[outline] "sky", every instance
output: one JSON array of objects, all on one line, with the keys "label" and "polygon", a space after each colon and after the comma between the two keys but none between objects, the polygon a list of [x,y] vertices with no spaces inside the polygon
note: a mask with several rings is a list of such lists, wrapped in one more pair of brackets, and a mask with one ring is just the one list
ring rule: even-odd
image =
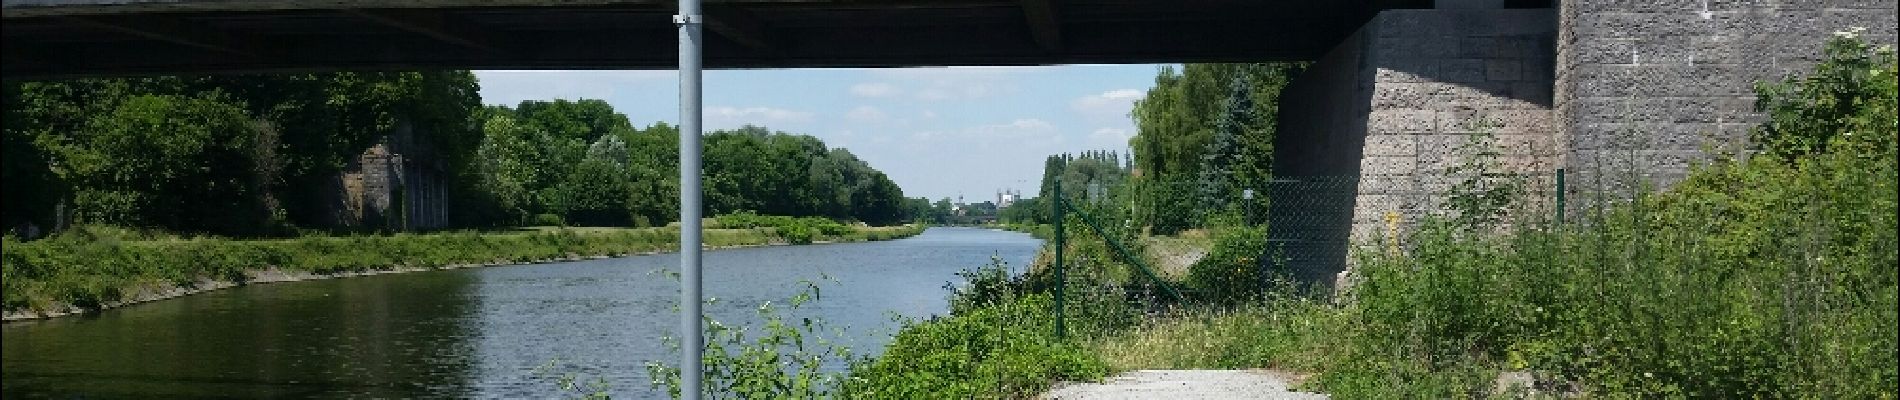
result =
[{"label": "sky", "polygon": [[[784,132],[816,136],[833,148],[843,147],[891,177],[909,197],[966,199],[969,203],[995,199],[997,190],[1014,189],[1034,197],[1046,155],[1089,150],[1126,151],[1134,128],[1127,112],[1151,86],[1159,65],[1076,65],[1068,66],[869,69],[707,70],[704,77],[704,121],[707,131],[753,124]],[[514,105],[523,100],[604,99],[639,127],[658,122],[678,123],[678,83],[675,71],[589,71],[477,71],[484,104]]]}]

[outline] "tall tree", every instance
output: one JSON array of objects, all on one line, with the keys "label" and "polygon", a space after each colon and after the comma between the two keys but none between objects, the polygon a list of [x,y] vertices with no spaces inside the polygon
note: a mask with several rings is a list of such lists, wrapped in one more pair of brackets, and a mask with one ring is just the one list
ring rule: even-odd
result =
[{"label": "tall tree", "polygon": [[[1279,93],[1303,68],[1302,64],[1188,64],[1179,70],[1164,68],[1157,73],[1156,83],[1131,111],[1138,131],[1130,141],[1135,174],[1144,188],[1139,191],[1137,218],[1151,226],[1169,225],[1161,231],[1170,231],[1194,222],[1181,222],[1179,210],[1198,210],[1214,198],[1239,199],[1227,192],[1261,187],[1271,176],[1272,142],[1277,119]],[[1223,121],[1231,121],[1222,139]],[[1235,89],[1236,82],[1244,82],[1245,89]],[[1186,194],[1187,187],[1201,187]],[[1204,171],[1210,165],[1221,170]],[[1256,202],[1264,202],[1264,196],[1256,196]],[[1243,115],[1248,108],[1252,115]]]}]

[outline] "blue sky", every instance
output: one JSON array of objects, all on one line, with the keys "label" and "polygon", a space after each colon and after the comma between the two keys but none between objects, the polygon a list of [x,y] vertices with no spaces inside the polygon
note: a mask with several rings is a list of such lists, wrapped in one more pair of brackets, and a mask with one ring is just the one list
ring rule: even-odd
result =
[{"label": "blue sky", "polygon": [[[903,188],[907,196],[936,199],[961,195],[971,202],[993,199],[998,189],[1019,189],[1033,196],[1045,155],[1086,150],[1125,150],[1134,125],[1127,115],[1132,103],[1151,87],[1158,65],[1077,65],[1073,66],[870,69],[720,70],[705,72],[705,123],[708,130],[755,124],[787,132],[814,135],[833,147],[844,147],[886,173]],[[673,71],[478,71],[484,103],[512,105],[526,99],[605,99],[637,125],[677,121],[677,74]]]}]

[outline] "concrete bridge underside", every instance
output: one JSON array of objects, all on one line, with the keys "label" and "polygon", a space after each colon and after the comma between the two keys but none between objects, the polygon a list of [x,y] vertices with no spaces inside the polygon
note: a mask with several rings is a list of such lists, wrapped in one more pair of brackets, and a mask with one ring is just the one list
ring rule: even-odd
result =
[{"label": "concrete bridge underside", "polygon": [[[4,38],[4,73],[8,78],[169,73],[289,71],[339,69],[672,69],[675,64],[674,0],[437,0],[403,1],[304,0],[6,0],[0,38]],[[704,62],[712,68],[868,67],[1315,60],[1383,9],[1432,7],[1431,0],[1313,0],[1291,1],[1225,0],[1167,1],[1133,0],[714,0],[705,5],[709,38]]]}]

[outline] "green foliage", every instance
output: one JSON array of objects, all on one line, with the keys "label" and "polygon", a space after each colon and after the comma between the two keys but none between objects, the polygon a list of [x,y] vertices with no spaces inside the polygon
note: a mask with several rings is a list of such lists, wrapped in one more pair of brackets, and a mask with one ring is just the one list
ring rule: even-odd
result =
[{"label": "green foliage", "polygon": [[1178,72],[1171,67],[1163,67],[1156,76],[1155,84],[1130,112],[1136,123],[1137,131],[1130,144],[1133,149],[1135,167],[1146,177],[1176,176],[1190,179],[1199,175],[1205,152],[1213,140],[1217,122],[1227,114],[1223,109],[1229,101],[1234,82],[1244,79],[1250,86],[1252,114],[1258,116],[1255,125],[1243,127],[1248,133],[1239,136],[1250,154],[1271,155],[1272,129],[1276,126],[1280,90],[1304,69],[1303,64],[1187,64]]},{"label": "green foliage", "polygon": [[[258,190],[248,175],[250,142],[254,137],[243,111],[214,94],[197,98],[146,95],[127,98],[109,113],[97,116],[87,123],[88,134],[79,141],[49,145],[62,161],[62,175],[82,189],[74,196],[78,222],[144,226],[168,226],[190,231],[203,231],[219,227],[240,228],[262,220],[256,198],[247,192]],[[227,169],[205,168],[206,164],[217,165]],[[164,135],[154,135],[150,132],[168,132]]]},{"label": "green foliage", "polygon": [[528,100],[520,102],[512,111],[512,115],[539,129],[556,135],[564,139],[586,143],[590,143],[610,136],[627,134],[634,129],[626,116],[617,112],[606,101],[597,99],[585,99],[575,100],[557,99],[550,101]]},{"label": "green foliage", "polygon": [[1128,178],[1129,170],[1117,153],[1106,151],[1087,151],[1080,154],[1062,154],[1049,156],[1045,163],[1044,179],[1041,184],[1040,198],[1052,198],[1055,185],[1059,182],[1065,199],[1072,204],[1091,203],[1104,200],[1110,195],[1107,190],[1118,187]]},{"label": "green foliage", "polygon": [[998,210],[998,221],[1004,224],[1034,224],[1046,219],[1051,218],[1048,204],[1036,198],[1028,198],[1026,199],[1018,199],[1008,205]]},{"label": "green foliage", "polygon": [[[662,123],[639,130],[625,125],[625,116],[616,114],[595,99],[573,103],[523,102],[524,109],[490,109],[485,126],[488,137],[481,149],[480,181],[488,188],[487,197],[500,213],[508,215],[556,213],[579,225],[600,226],[661,225],[677,218],[677,130]],[[857,220],[876,225],[903,224],[910,217],[901,190],[889,178],[843,149],[831,149],[816,138],[747,126],[737,130],[712,132],[706,136],[704,154],[706,211],[713,214],[742,212]],[[790,232],[794,238],[804,238],[803,232]]]},{"label": "green foliage", "polygon": [[1824,46],[1823,53],[1827,62],[1818,64],[1812,72],[1803,77],[1790,77],[1781,82],[1762,83],[1757,86],[1757,109],[1769,115],[1770,119],[1754,132],[1753,141],[1763,152],[1791,160],[1807,155],[1827,152],[1835,142],[1856,147],[1853,151],[1874,154],[1891,153],[1895,148],[1867,148],[1883,144],[1878,135],[1895,127],[1895,55],[1891,47],[1876,49],[1873,44],[1857,39],[1863,29],[1839,33]]},{"label": "green foliage", "polygon": [[1325,302],[1303,297],[1293,297],[1271,301],[1244,302],[1233,307],[1193,307],[1159,318],[1148,319],[1138,326],[1090,342],[1090,347],[1115,370],[1168,369],[1244,369],[1267,368],[1298,371],[1323,370],[1335,355],[1336,335],[1346,328],[1344,315]]},{"label": "green foliage", "polygon": [[[951,315],[907,322],[880,358],[855,362],[846,392],[853,397],[876,398],[1026,398],[1042,391],[1058,380],[1097,380],[1108,372],[1100,357],[1088,351],[1077,338],[1097,336],[1129,325],[1139,312],[1128,301],[1130,294],[1119,285],[1105,284],[1105,275],[1082,268],[1069,274],[1072,283],[1066,287],[1068,338],[1058,338],[1054,332],[1054,275],[1045,267],[1021,275],[1013,274],[999,258],[989,264],[958,273],[965,281],[949,286]],[[1081,254],[1099,254],[1104,248],[1083,249]]]},{"label": "green foliage", "polygon": [[1505,221],[1512,203],[1522,198],[1525,193],[1527,182],[1522,175],[1506,170],[1500,161],[1501,155],[1493,143],[1494,134],[1481,129],[1478,133],[1470,135],[1454,152],[1460,156],[1461,162],[1448,168],[1445,175],[1458,179],[1450,188],[1446,204],[1454,225],[1476,231],[1488,230]]},{"label": "green foliage", "polygon": [[1270,278],[1260,258],[1267,254],[1266,229],[1257,227],[1234,227],[1223,229],[1216,237],[1213,247],[1208,254],[1190,267],[1185,282],[1200,301],[1218,304],[1235,304],[1250,300],[1259,300],[1268,286]]},{"label": "green foliage", "polygon": [[1173,235],[1188,229],[1202,226],[1204,213],[1196,206],[1201,200],[1195,182],[1184,180],[1164,180],[1160,178],[1145,178],[1132,181],[1129,186],[1134,198],[1133,218],[1138,223],[1149,228],[1149,233],[1156,235]]},{"label": "green foliage", "polygon": [[816,240],[844,238],[858,231],[852,227],[826,218],[812,217],[765,216],[748,211],[719,215],[714,219],[720,227],[736,229],[770,228],[789,243],[798,244],[809,244]]},{"label": "green foliage", "polygon": [[554,214],[536,214],[527,225],[534,226],[542,226],[563,227],[568,226],[566,222],[560,215]]},{"label": "green foliage", "polygon": [[[783,308],[768,301],[756,309],[761,323],[756,326],[734,326],[706,317],[707,339],[703,355],[704,372],[702,388],[713,398],[757,399],[762,398],[802,399],[827,398],[839,395],[847,372],[827,368],[827,362],[855,360],[852,351],[836,342],[844,336],[842,330],[829,330],[822,320],[798,316],[796,311],[810,302],[820,300],[822,291],[816,283],[804,281],[805,289],[789,298]],[[664,388],[674,398],[680,398],[680,369],[660,362],[648,362],[647,367],[655,388]],[[669,337],[666,342],[675,352],[679,351],[677,339]]]},{"label": "green foliage", "polygon": [[[290,223],[325,228],[334,221],[327,201],[337,172],[382,136],[405,124],[416,133],[416,140],[434,145],[436,162],[458,171],[472,156],[480,137],[468,121],[478,102],[474,78],[467,70],[393,73],[344,73],[107,79],[6,83],[7,193],[9,212],[9,223],[30,220],[49,227],[67,222],[53,220],[63,206],[78,223],[116,223],[188,232],[245,235],[283,234]],[[460,189],[470,184],[460,180],[452,185]]]},{"label": "green foliage", "polygon": [[[330,274],[407,267],[427,268],[461,264],[537,261],[583,255],[619,255],[677,250],[678,228],[565,228],[504,232],[458,232],[372,236],[316,236],[271,240],[234,240],[208,237],[186,238],[109,227],[81,226],[41,240],[22,242],[9,235],[0,252],[0,293],[6,312],[28,309],[52,310],[67,304],[90,310],[158,285],[194,286],[204,279],[244,282],[249,273],[272,268],[295,272]],[[704,244],[715,247],[764,244],[785,239],[762,229],[707,229]],[[853,231],[829,238],[838,241],[885,240],[912,236],[923,231],[919,226],[898,227],[844,227]]]},{"label": "green foliage", "polygon": [[[563,364],[560,359],[553,359],[537,367],[532,372],[536,377],[551,380],[559,392],[563,393],[563,398],[573,398],[591,400],[606,400],[611,398],[607,392],[610,386],[604,377],[596,377],[591,380],[585,380],[580,373],[559,370],[567,370],[576,369],[575,366]],[[570,393],[574,397],[566,397]]]},{"label": "green foliage", "polygon": [[[1586,397],[1751,398],[1893,398],[1900,379],[1900,297],[1900,184],[1900,157],[1896,156],[1894,61],[1885,53],[1837,40],[1815,75],[1765,87],[1762,98],[1771,119],[1755,137],[1769,156],[1724,160],[1700,167],[1667,192],[1605,193],[1567,227],[1507,211],[1524,195],[1521,177],[1499,173],[1482,135],[1466,148],[1473,161],[1455,169],[1464,181],[1455,187],[1444,218],[1424,220],[1409,234],[1359,250],[1357,282],[1344,305],[1332,306],[1311,301],[1296,288],[1268,285],[1266,302],[1241,302],[1238,308],[1200,306],[1089,341],[1114,368],[1286,368],[1316,373],[1310,388],[1344,398],[1450,398],[1529,395],[1494,391],[1500,371],[1528,372],[1542,394],[1575,393]],[[1217,249],[1189,275],[1189,283],[1211,281],[1226,257]],[[1218,240],[1244,254],[1255,254],[1243,236]]]},{"label": "green foliage", "polygon": [[1131,111],[1138,133],[1129,141],[1134,153],[1131,162],[1141,190],[1133,191],[1137,222],[1150,227],[1155,234],[1170,234],[1205,224],[1204,215],[1251,208],[1265,209],[1266,196],[1257,196],[1251,204],[1245,204],[1239,193],[1250,188],[1258,190],[1269,180],[1280,91],[1305,68],[1303,64],[1187,64],[1178,72],[1166,66],[1157,74],[1156,83]]},{"label": "green foliage", "polygon": [[[478,84],[468,71],[431,71],[78,80],[5,84],[6,225],[19,229],[31,222],[45,231],[68,222],[117,224],[224,235],[271,236],[293,232],[295,227],[348,229],[338,218],[337,174],[387,134],[414,132],[391,141],[415,165],[431,165],[447,172],[453,217],[464,226],[507,226],[541,214],[555,214],[579,226],[654,226],[677,217],[677,130],[662,123],[638,130],[603,100],[524,101],[514,108],[480,105]],[[900,188],[882,173],[842,149],[831,149],[815,138],[749,127],[707,135],[706,156],[709,211],[749,210],[778,215],[821,216],[890,226],[910,219]],[[393,220],[368,223],[368,229],[404,229],[404,224]],[[56,222],[59,213],[77,217]]]},{"label": "green foliage", "polygon": [[1245,146],[1242,141],[1250,137],[1271,136],[1270,132],[1260,133],[1260,112],[1253,106],[1252,83],[1246,74],[1236,74],[1232,79],[1231,87],[1214,127],[1214,137],[1202,155],[1200,174],[1198,181],[1200,189],[1199,209],[1204,213],[1226,212],[1241,208],[1242,191],[1249,188],[1262,188],[1269,178],[1271,143],[1266,141],[1264,146]]},{"label": "green foliage", "polygon": [[1076,343],[1054,338],[1051,311],[1054,304],[1048,294],[1031,294],[990,303],[945,317],[907,322],[882,355],[872,362],[855,365],[846,387],[852,397],[871,398],[1026,398],[1040,392],[1057,380],[1095,380],[1106,374],[1107,369],[1100,359]]},{"label": "green foliage", "polygon": [[[1845,107],[1841,104],[1895,104],[1892,80],[1871,79],[1896,72],[1892,56],[1877,56],[1885,65],[1866,70],[1867,47],[1837,38],[1815,76],[1764,87],[1771,120],[1757,136],[1771,156],[1721,161],[1698,168],[1668,192],[1628,194],[1626,202],[1596,204],[1585,224],[1563,227],[1524,223],[1508,234],[1470,234],[1473,220],[1432,221],[1403,241],[1404,252],[1367,252],[1360,263],[1364,278],[1353,290],[1354,304],[1342,311],[1353,328],[1342,328],[1340,357],[1324,368],[1318,382],[1333,394],[1346,397],[1445,397],[1484,391],[1499,370],[1531,370],[1542,384],[1614,396],[1726,398],[1892,398],[1899,382],[1900,320],[1900,258],[1900,174],[1892,107]],[[1785,93],[1829,93],[1794,100]],[[1871,84],[1879,87],[1847,88],[1842,85]],[[1841,79],[1855,73],[1867,80]]]}]

